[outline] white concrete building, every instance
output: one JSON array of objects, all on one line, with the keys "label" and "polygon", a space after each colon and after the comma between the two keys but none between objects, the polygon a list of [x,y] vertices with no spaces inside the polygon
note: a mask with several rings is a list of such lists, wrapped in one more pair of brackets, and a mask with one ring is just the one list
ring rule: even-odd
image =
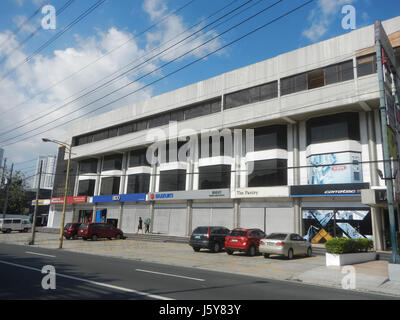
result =
[{"label": "white concrete building", "polygon": [[[69,200],[66,222],[103,219],[118,224],[125,233],[136,232],[138,218],[152,217],[152,232],[186,236],[198,225],[223,225],[229,228],[242,227],[259,227],[268,233],[276,231],[292,231],[309,236],[315,243],[336,235],[373,237],[378,250],[383,248],[387,219],[384,207],[362,204],[360,189],[385,189],[385,183],[377,174],[377,168],[383,169],[379,109],[379,90],[375,59],[374,26],[368,26],[334,38],[318,43],[236,70],[88,119],[77,122],[70,128],[68,140],[73,146],[73,160],[79,162],[79,176],[76,180],[75,196],[86,197]],[[185,160],[168,157],[163,163],[149,164],[146,160],[146,149],[154,142],[148,137],[153,128],[171,131],[167,138],[186,138],[195,132],[199,139],[203,130],[215,129],[225,134],[224,142],[234,140],[231,152],[217,148],[213,156],[201,156],[201,148],[190,149],[191,155],[200,154],[199,158]],[[400,17],[382,22],[395,48],[400,46]],[[58,227],[61,220],[61,206],[54,203],[49,219],[49,226]],[[246,141],[246,129],[254,129],[254,149],[250,140]],[[175,130],[168,129],[169,121],[177,121]],[[234,129],[243,129],[242,134],[233,136]],[[220,130],[231,129],[231,136]],[[179,148],[186,142],[178,142]]]},{"label": "white concrete building", "polygon": [[55,173],[56,173],[56,169],[57,157],[54,155],[50,155],[46,156],[39,156],[36,163],[35,177],[34,177],[32,185],[32,189],[36,189],[38,185],[39,180],[40,164],[41,160],[43,162],[42,169],[42,173],[40,187],[42,189],[52,190],[53,189]]}]

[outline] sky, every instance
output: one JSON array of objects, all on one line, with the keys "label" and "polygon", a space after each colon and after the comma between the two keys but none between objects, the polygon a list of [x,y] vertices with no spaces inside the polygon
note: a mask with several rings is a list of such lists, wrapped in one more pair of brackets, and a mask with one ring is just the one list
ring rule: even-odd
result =
[{"label": "sky", "polygon": [[[41,142],[43,137],[65,141],[69,124],[78,119],[109,111],[166,92],[324,40],[353,31],[342,27],[342,21],[345,16],[342,12],[343,6],[350,5],[355,9],[356,19],[354,27],[359,28],[372,24],[377,19],[386,20],[400,15],[398,0],[315,0],[300,9],[231,45],[229,43],[308,1],[306,0],[0,0],[0,148],[4,148],[8,164],[15,163],[15,169],[23,172],[28,177],[34,173],[36,158],[40,155],[57,154],[57,144]],[[167,75],[193,62],[197,62],[170,76]],[[54,16],[50,15],[49,9],[54,9]]]}]

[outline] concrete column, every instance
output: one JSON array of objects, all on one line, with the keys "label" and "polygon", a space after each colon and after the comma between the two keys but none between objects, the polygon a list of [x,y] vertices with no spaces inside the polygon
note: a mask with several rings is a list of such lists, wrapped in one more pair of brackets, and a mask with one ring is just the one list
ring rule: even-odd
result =
[{"label": "concrete column", "polygon": [[128,166],[129,156],[129,152],[125,152],[123,153],[122,166],[122,173],[120,181],[120,185],[119,192],[121,194],[125,194],[126,192],[126,183],[127,179],[126,175]]},{"label": "concrete column", "polygon": [[[156,188],[157,167],[157,165],[155,164],[153,164],[151,169],[150,186],[150,193],[154,193]],[[150,210],[150,225],[149,229],[150,233],[153,233],[154,219],[155,218],[154,211],[154,201],[150,201],[149,212]]]},{"label": "concrete column", "polygon": [[[379,186],[379,180],[377,172],[378,167],[377,164],[377,153],[376,144],[375,125],[374,112],[366,112],[367,121],[368,143],[369,158],[371,162],[369,166],[370,170],[370,174],[371,180],[370,182],[371,186]],[[374,250],[384,250],[384,238],[382,225],[380,216],[381,214],[381,209],[377,208],[371,207],[371,219],[373,236],[374,246]]]},{"label": "concrete column", "polygon": [[122,201],[120,204],[120,212],[118,222],[118,228],[121,229],[122,225],[123,212],[124,208],[124,204]]},{"label": "concrete column", "polygon": [[97,173],[95,187],[94,194],[95,196],[99,195],[100,191],[101,178],[102,160],[103,159],[102,157],[98,159],[97,169]]},{"label": "concrete column", "polygon": [[[290,125],[292,126],[292,137],[288,136],[288,139],[292,138],[293,152],[293,185],[300,185],[300,162],[299,139],[299,127],[298,123]],[[294,206],[295,224],[294,228],[295,232],[301,235],[303,234],[303,224],[301,210],[301,202],[300,198],[294,198],[293,202]]]}]

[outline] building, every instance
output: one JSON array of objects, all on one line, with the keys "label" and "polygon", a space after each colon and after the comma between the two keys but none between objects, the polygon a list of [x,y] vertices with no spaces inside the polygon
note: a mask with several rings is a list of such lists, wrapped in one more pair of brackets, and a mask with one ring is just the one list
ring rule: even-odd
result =
[{"label": "building", "polygon": [[[108,221],[118,224],[126,234],[136,232],[138,219],[151,217],[151,232],[182,236],[189,235],[197,225],[222,225],[229,228],[242,227],[258,227],[268,233],[279,231],[296,232],[308,237],[314,242],[323,242],[333,236],[364,237],[373,238],[377,249],[384,249],[388,225],[387,211],[383,203],[363,203],[360,190],[384,192],[385,182],[379,177],[377,169],[383,170],[379,107],[379,86],[377,74],[374,26],[368,26],[334,38],[318,43],[236,70],[76,123],[70,128],[68,140],[72,145],[72,159],[78,165],[73,196],[68,198],[66,221]],[[383,23],[399,59],[400,36],[400,16]],[[60,227],[62,198],[54,200],[49,217],[49,227]],[[212,140],[212,144],[195,143]],[[174,152],[177,147],[180,151],[178,158]],[[215,129],[213,137],[207,130]],[[162,160],[153,164],[153,158]]]},{"label": "building", "polygon": [[37,162],[36,167],[36,171],[32,186],[33,189],[37,188],[39,178],[40,166],[40,162],[42,161],[43,162],[42,169],[42,173],[40,187],[42,189],[52,190],[54,185],[54,179],[56,171],[57,156],[53,155],[49,155],[47,156],[39,156]]}]

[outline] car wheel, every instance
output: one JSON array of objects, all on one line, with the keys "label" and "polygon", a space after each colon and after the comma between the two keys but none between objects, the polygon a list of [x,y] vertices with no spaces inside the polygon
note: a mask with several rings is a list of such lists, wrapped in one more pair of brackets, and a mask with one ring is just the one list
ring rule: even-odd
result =
[{"label": "car wheel", "polygon": [[195,252],[199,252],[200,250],[201,249],[197,247],[193,247],[193,249]]},{"label": "car wheel", "polygon": [[65,237],[66,240],[70,240],[70,237],[66,236]]},{"label": "car wheel", "polygon": [[310,246],[307,250],[307,254],[306,255],[307,257],[311,257],[312,255],[312,249]]},{"label": "car wheel", "polygon": [[269,258],[270,254],[266,253],[264,254],[264,258]]},{"label": "car wheel", "polygon": [[27,233],[28,232],[28,228],[24,228],[23,232]]},{"label": "car wheel", "polygon": [[293,259],[294,254],[293,253],[293,249],[289,249],[288,252],[287,257],[289,260]]},{"label": "car wheel", "polygon": [[114,237],[119,240],[120,239],[122,238],[122,235],[120,234],[118,234]]},{"label": "car wheel", "polygon": [[233,251],[228,249],[227,248],[226,252],[228,255],[232,255],[233,253]]},{"label": "car wheel", "polygon": [[220,244],[217,242],[215,242],[214,246],[212,251],[215,253],[219,252],[221,248],[220,249]]},{"label": "car wheel", "polygon": [[256,250],[255,246],[251,246],[248,251],[248,255],[252,257],[255,256],[256,252]]},{"label": "car wheel", "polygon": [[87,237],[82,237],[82,238],[85,242],[87,239]]},{"label": "car wheel", "polygon": [[98,240],[98,236],[94,234],[93,236],[92,234],[91,240],[93,241],[97,241]]},{"label": "car wheel", "polygon": [[77,239],[77,235],[75,233],[72,237],[73,240],[76,240]]}]

